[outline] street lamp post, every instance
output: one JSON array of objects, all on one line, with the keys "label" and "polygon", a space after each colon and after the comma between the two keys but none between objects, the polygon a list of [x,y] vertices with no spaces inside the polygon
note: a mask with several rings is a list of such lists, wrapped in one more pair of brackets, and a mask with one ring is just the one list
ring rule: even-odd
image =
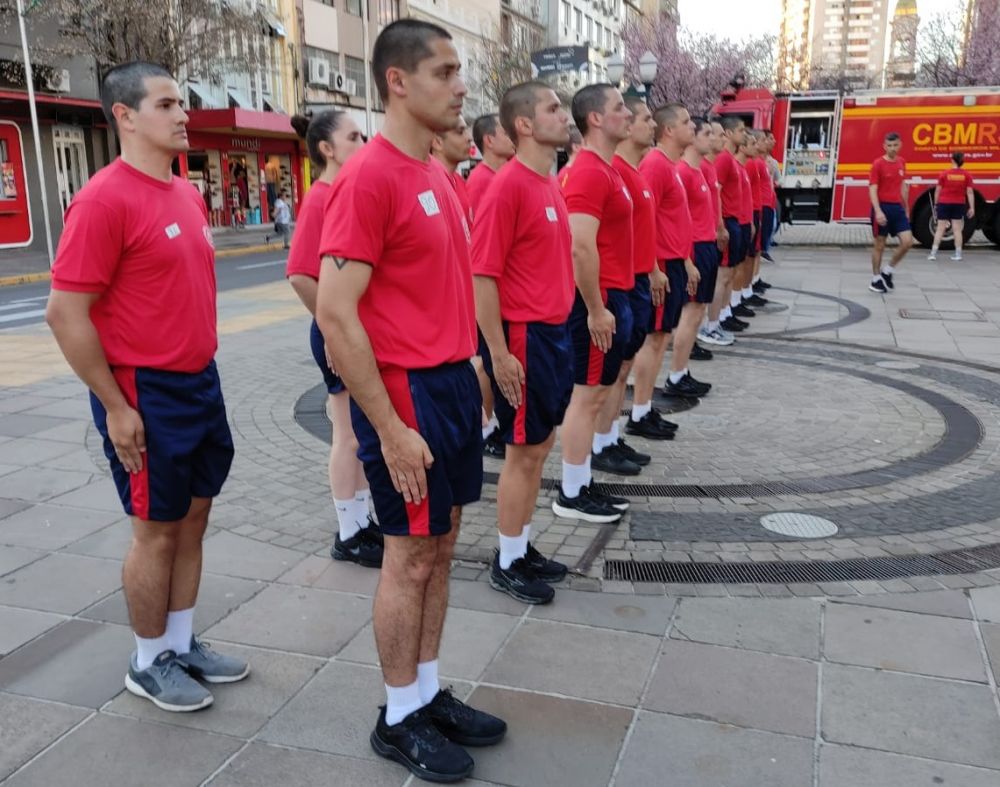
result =
[{"label": "street lamp post", "polygon": [[[638,95],[649,100],[653,83],[656,77],[658,66],[657,58],[652,52],[647,50],[639,59],[639,76],[644,89],[642,93],[630,83],[625,91],[625,95]],[[619,53],[615,53],[607,60],[607,72],[610,82],[615,85],[620,85],[624,79],[626,67],[624,59]]]},{"label": "street lamp post", "polygon": [[651,97],[652,85],[656,78],[658,67],[658,62],[656,57],[651,51],[647,50],[641,57],[639,61],[639,72],[640,78],[644,86],[647,97]]}]

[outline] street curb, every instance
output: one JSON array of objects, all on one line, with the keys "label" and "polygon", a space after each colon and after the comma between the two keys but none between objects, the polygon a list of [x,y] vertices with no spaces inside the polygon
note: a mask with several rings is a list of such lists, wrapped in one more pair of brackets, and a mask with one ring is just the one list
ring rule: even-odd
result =
[{"label": "street curb", "polygon": [[41,281],[48,281],[51,277],[51,272],[41,272],[39,273],[25,274],[0,277],[0,287],[13,286]]},{"label": "street curb", "polygon": [[235,248],[218,250],[214,253],[216,258],[223,258],[255,253],[265,252],[279,250],[283,250],[281,242],[272,244],[260,244]]}]

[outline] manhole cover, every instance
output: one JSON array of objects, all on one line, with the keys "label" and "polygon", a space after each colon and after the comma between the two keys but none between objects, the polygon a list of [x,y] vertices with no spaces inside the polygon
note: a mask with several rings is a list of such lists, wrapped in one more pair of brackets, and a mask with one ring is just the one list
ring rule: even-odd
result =
[{"label": "manhole cover", "polygon": [[908,361],[893,361],[880,361],[874,364],[875,366],[886,369],[897,370],[915,370],[920,368],[919,364]]},{"label": "manhole cover", "polygon": [[900,317],[905,319],[951,321],[982,322],[986,321],[984,315],[978,311],[956,310],[910,309],[900,309],[899,312]]},{"label": "manhole cover", "polygon": [[822,538],[832,536],[838,532],[838,528],[832,521],[816,516],[794,513],[775,513],[761,517],[760,522],[765,529],[786,536],[801,538]]}]

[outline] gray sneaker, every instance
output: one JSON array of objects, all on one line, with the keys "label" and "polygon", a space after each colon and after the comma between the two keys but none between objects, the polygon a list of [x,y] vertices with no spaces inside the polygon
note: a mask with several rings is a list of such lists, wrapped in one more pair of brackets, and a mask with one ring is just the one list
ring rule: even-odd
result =
[{"label": "gray sneaker", "polygon": [[208,683],[228,683],[240,681],[249,675],[249,666],[246,662],[236,658],[220,654],[212,650],[209,645],[192,636],[190,653],[177,655],[177,659],[181,667],[187,671],[190,676]]},{"label": "gray sneaker", "polygon": [[132,654],[129,669],[125,678],[125,688],[135,695],[148,699],[163,710],[173,712],[189,712],[207,707],[213,703],[214,699],[211,693],[186,673],[178,661],[176,654],[169,649],[160,654],[148,669],[139,671],[137,667],[137,652]]}]

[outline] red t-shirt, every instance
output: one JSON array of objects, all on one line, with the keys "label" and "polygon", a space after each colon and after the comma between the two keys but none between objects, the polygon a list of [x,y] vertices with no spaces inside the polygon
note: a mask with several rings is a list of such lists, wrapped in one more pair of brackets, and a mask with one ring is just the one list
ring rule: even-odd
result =
[{"label": "red t-shirt", "polygon": [[764,198],[766,187],[767,173],[761,169],[762,161],[758,158],[752,158],[747,161],[746,167],[751,180],[752,192],[753,210],[758,212],[761,211],[765,203]]},{"label": "red t-shirt", "polygon": [[747,167],[736,160],[737,172],[741,180],[741,196],[740,209],[737,215],[740,224],[752,224],[754,207],[753,202],[753,186]]},{"label": "red t-shirt", "polygon": [[286,266],[286,277],[294,275],[306,275],[318,281],[320,269],[320,259],[319,249],[324,217],[324,210],[330,189],[330,184],[322,181],[315,181],[305,196],[299,209],[294,235]]},{"label": "red t-shirt", "polygon": [[475,167],[471,171],[466,182],[466,191],[468,196],[468,200],[474,218],[480,203],[490,184],[493,180],[497,172],[490,167],[484,160]]},{"label": "red t-shirt", "polygon": [[710,187],[714,226],[718,226],[721,210],[719,202],[719,185],[717,172],[714,163],[703,157],[701,164],[701,170],[706,182]]},{"label": "red t-shirt", "polygon": [[882,157],[876,159],[873,163],[870,175],[870,184],[878,185],[877,196],[879,203],[893,203],[902,204],[902,186],[905,179],[905,160],[901,157],[897,156],[895,160],[891,162]]},{"label": "red t-shirt", "polygon": [[211,361],[217,348],[216,286],[213,242],[204,200],[196,188],[184,178],[173,177],[169,183],[156,180],[118,159],[95,175],[73,199],[64,217],[64,226],[52,272],[52,290],[101,294],[89,312],[110,366],[141,367],[188,373],[201,372]]},{"label": "red t-shirt", "polygon": [[651,189],[656,207],[656,255],[659,260],[689,259],[692,253],[692,234],[691,219],[686,192],[675,165],[661,149],[655,147],[642,159],[640,169]]},{"label": "red t-shirt", "polygon": [[641,172],[620,156],[615,155],[611,164],[620,174],[633,200],[633,266],[636,275],[647,274],[652,271],[656,263],[655,241],[656,243],[655,208],[652,193]]},{"label": "red t-shirt", "polygon": [[424,163],[403,153],[379,134],[346,162],[329,192],[319,253],[367,262],[373,269],[369,287],[359,303],[359,315],[369,337],[379,368],[421,369],[467,360],[474,354],[476,329],[469,246],[469,229],[449,173],[433,157]]},{"label": "red t-shirt", "polygon": [[482,199],[473,232],[472,251],[473,273],[497,279],[502,319],[513,322],[561,324],[567,321],[573,303],[575,290],[572,256],[572,241],[567,210],[556,177],[540,175],[515,158],[503,167]]},{"label": "red t-shirt", "polygon": [[597,243],[600,261],[600,288],[629,290],[634,287],[632,214],[633,210],[632,199],[619,173],[596,153],[587,148],[579,152],[571,170],[562,181],[568,212],[591,215],[600,221],[597,237]]},{"label": "red t-shirt", "polygon": [[770,170],[766,160],[761,158],[755,159],[760,175],[762,202],[763,206],[774,208],[776,200],[776,194]]},{"label": "red t-shirt", "polygon": [[690,213],[692,221],[692,234],[694,242],[714,242],[716,238],[716,218],[713,206],[715,199],[714,188],[709,186],[701,169],[692,167],[685,159],[676,166],[685,188]]},{"label": "red t-shirt", "polygon": [[714,163],[719,182],[723,217],[738,219],[742,211],[743,197],[743,182],[740,172],[740,165],[730,151],[724,150],[716,156]]},{"label": "red t-shirt", "polygon": [[952,204],[967,205],[967,189],[973,188],[973,178],[962,168],[953,168],[940,175],[938,181],[939,189],[938,204]]},{"label": "red t-shirt", "polygon": [[449,173],[457,196],[468,225],[471,229],[473,215],[467,191],[467,186],[465,181],[461,174],[456,171],[452,173]]}]

